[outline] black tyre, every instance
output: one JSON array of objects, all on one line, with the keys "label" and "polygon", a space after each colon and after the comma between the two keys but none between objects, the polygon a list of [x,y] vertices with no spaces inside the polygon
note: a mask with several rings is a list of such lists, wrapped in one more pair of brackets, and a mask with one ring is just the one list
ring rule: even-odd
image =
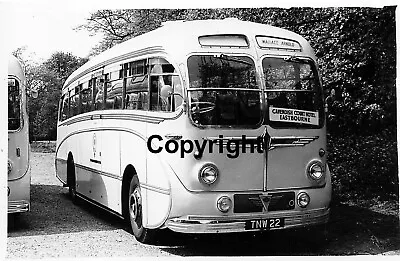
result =
[{"label": "black tyre", "polygon": [[138,178],[135,174],[131,180],[129,188],[127,204],[128,204],[128,209],[127,217],[132,233],[139,242],[144,243],[152,243],[154,240],[155,230],[148,229],[143,227],[142,221],[143,217],[142,212],[142,196]]},{"label": "black tyre", "polygon": [[13,213],[15,214],[8,214],[8,229],[9,231],[11,230],[15,230],[13,229],[17,226],[15,226],[17,217],[17,214]]},{"label": "black tyre", "polygon": [[67,166],[68,178],[67,176],[68,181],[69,191],[69,195],[71,199],[74,204],[78,204],[79,203],[76,190],[76,184],[75,167],[73,159],[71,158],[72,159],[68,160]]}]

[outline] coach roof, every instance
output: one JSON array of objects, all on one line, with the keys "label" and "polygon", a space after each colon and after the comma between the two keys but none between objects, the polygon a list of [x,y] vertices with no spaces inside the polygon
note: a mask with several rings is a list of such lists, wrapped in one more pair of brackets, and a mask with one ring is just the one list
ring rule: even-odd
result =
[{"label": "coach roof", "polygon": [[13,76],[17,78],[24,83],[25,79],[24,71],[23,70],[21,64],[17,58],[13,55],[9,55],[8,60],[8,74],[9,76]]},{"label": "coach roof", "polygon": [[[309,45],[305,39],[299,35],[293,32],[273,26],[245,21],[241,21],[235,18],[228,18],[223,20],[203,20],[185,21],[181,20],[164,22],[160,28],[154,30],[121,43],[107,50],[93,58],[69,76],[64,85],[64,89],[73,82],[90,72],[101,69],[103,67],[122,59],[128,59],[135,55],[141,54],[140,50],[146,49],[156,51],[169,51],[178,50],[182,53],[186,50],[193,51],[195,42],[200,47],[198,43],[198,37],[203,35],[234,34],[242,34],[253,38],[258,35],[271,36],[279,38],[296,40],[300,45],[306,49],[310,49]],[[250,39],[251,42],[255,39]]]}]

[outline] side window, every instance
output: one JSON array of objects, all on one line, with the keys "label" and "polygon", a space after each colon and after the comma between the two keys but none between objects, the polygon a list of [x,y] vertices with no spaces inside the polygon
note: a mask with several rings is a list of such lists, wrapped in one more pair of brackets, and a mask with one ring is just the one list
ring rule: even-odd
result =
[{"label": "side window", "polygon": [[97,78],[92,78],[90,81],[92,82],[93,90],[93,98],[94,110],[102,110],[103,108],[103,86]]},{"label": "side window", "polygon": [[8,79],[8,130],[17,130],[21,125],[20,121],[21,117],[20,106],[20,93],[19,82],[15,79]]},{"label": "side window", "polygon": [[[175,69],[173,65],[166,60],[162,58],[154,58],[150,60],[150,102],[150,109],[153,111],[163,111],[168,112],[175,111],[177,107],[181,105],[183,101],[182,98],[182,85],[178,73]],[[176,94],[166,98],[161,96],[161,92],[164,90],[168,90],[168,92]]]},{"label": "side window", "polygon": [[70,108],[69,112],[70,112],[69,116],[72,117],[81,113],[81,103],[80,94],[82,87],[82,85],[79,85],[70,91]]},{"label": "side window", "polygon": [[119,78],[121,79],[128,76],[129,64],[130,63],[124,63],[126,64],[122,64],[121,67],[120,71],[119,72]]},{"label": "side window", "polygon": [[146,72],[146,60],[140,60],[138,61],[130,62],[128,67],[128,63],[123,65],[124,68],[129,68],[129,76],[126,80],[126,86],[125,107],[126,109],[145,110],[149,109],[148,89],[149,83],[149,78]]},{"label": "side window", "polygon": [[149,106],[148,105],[148,76],[146,75],[142,75],[144,76],[134,77],[130,79],[127,79],[126,90],[126,97],[125,101],[126,105],[125,108],[128,109],[144,110],[148,110]]},{"label": "side window", "polygon": [[66,93],[62,96],[61,101],[61,106],[59,118],[60,121],[64,121],[64,120],[68,119],[69,113],[69,104],[68,93]]},{"label": "side window", "polygon": [[72,117],[76,115],[78,115],[79,107],[79,94],[73,94],[72,96],[71,94],[70,103],[70,116]]},{"label": "side window", "polygon": [[107,74],[105,78],[106,94],[105,110],[106,109],[122,109],[122,107],[123,85],[121,80],[113,81],[110,80],[110,74]]},{"label": "side window", "polygon": [[90,112],[92,109],[92,92],[91,88],[88,87],[90,86],[85,86],[81,92],[81,113]]},{"label": "side window", "polygon": [[168,111],[168,98],[166,99],[162,98],[161,95],[161,90],[163,87],[169,83],[164,81],[167,80],[167,76],[151,76],[150,95],[151,96],[150,101],[150,107],[152,111]]}]

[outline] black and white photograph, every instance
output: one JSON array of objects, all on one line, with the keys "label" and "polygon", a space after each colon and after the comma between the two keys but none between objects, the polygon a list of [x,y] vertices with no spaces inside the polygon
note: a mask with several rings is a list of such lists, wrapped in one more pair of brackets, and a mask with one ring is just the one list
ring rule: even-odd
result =
[{"label": "black and white photograph", "polygon": [[153,3],[136,3],[132,1],[16,1],[0,0],[1,57],[0,98],[0,162],[3,173],[1,183],[2,202],[1,255],[7,260],[98,258],[109,259],[201,257],[246,258],[329,256],[398,258],[400,254],[400,235],[397,110],[398,41],[399,11],[395,1],[325,1],[275,1],[186,3],[182,1],[157,1]]}]

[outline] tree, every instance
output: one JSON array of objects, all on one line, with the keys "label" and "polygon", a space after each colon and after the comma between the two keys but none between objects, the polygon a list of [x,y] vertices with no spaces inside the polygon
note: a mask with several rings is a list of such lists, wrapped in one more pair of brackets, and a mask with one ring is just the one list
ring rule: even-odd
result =
[{"label": "tree", "polygon": [[153,30],[161,26],[162,22],[177,20],[190,20],[199,19],[200,16],[204,19],[215,18],[224,18],[228,16],[229,11],[223,11],[226,9],[130,9],[126,10],[99,10],[91,14],[86,23],[77,27],[76,30],[86,30],[92,34],[101,33],[105,36],[103,39],[92,51],[90,55],[93,56],[115,45],[131,38]]},{"label": "tree", "polygon": [[71,73],[87,61],[87,59],[79,58],[69,53],[60,52],[56,52],[47,60],[43,63],[38,65],[33,65],[27,64],[26,69],[27,87],[30,89],[34,89],[38,90],[38,98],[28,100],[29,109],[30,133],[30,138],[34,140],[56,140],[58,104],[61,94],[61,90],[64,82]]}]

